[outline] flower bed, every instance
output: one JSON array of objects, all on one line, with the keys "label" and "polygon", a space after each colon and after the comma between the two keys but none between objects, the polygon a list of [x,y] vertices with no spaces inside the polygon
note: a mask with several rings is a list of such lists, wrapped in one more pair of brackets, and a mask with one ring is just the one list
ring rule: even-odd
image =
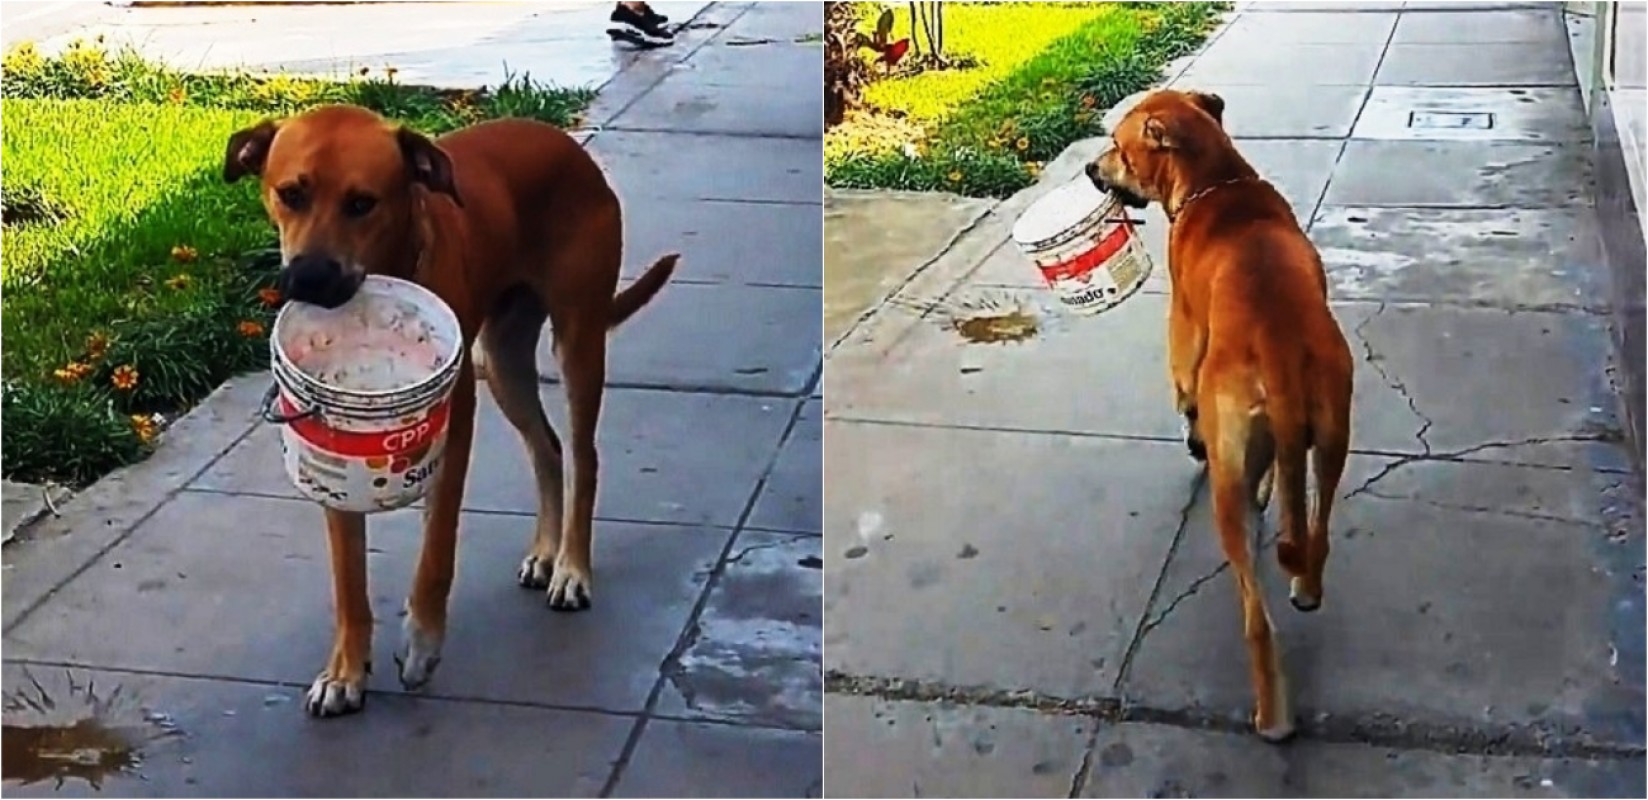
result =
[{"label": "flower bed", "polygon": [[[1079,139],[1103,134],[1099,121],[1106,108],[1160,80],[1162,67],[1193,50],[1203,41],[1228,3],[1013,3],[943,4],[946,51],[961,67],[896,72],[863,88],[864,107],[826,133],[826,179],[834,187],[953,191],[963,195],[1004,197],[1034,182],[1042,164]],[[896,13],[893,40],[909,36],[909,16]],[[866,31],[882,7],[864,4]],[[884,71],[879,63],[871,68],[872,76]]]}]

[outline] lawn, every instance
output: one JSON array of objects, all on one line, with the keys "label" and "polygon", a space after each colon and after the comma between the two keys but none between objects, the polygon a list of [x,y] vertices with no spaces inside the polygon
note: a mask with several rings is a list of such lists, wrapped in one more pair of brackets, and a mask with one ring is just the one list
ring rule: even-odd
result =
[{"label": "lawn", "polygon": [[[1099,121],[1105,108],[1161,79],[1162,66],[1199,46],[1227,4],[1201,3],[944,3],[944,46],[953,66],[934,68],[921,64],[889,71],[875,63],[858,112],[826,133],[826,177],[833,186],[946,191],[975,196],[1003,197],[1033,182],[1043,164],[1076,140],[1102,134]],[[897,3],[892,41],[910,36],[911,16]],[[871,31],[883,5],[863,3],[862,30]]]},{"label": "lawn", "polygon": [[278,262],[272,229],[258,201],[255,181],[226,185],[220,175],[227,136],[264,117],[284,115],[323,102],[357,102],[434,134],[497,116],[528,116],[566,125],[593,99],[591,91],[550,88],[516,77],[490,92],[443,92],[396,84],[391,74],[337,83],[269,75],[188,75],[144,62],[129,53],[109,54],[93,45],[79,45],[48,59],[25,47],[8,52],[0,79],[0,160],[4,165],[4,247],[0,254],[3,395],[0,399],[4,471],[9,479],[82,484],[147,454],[160,427],[234,374],[267,365],[266,331],[279,300],[271,288]]}]

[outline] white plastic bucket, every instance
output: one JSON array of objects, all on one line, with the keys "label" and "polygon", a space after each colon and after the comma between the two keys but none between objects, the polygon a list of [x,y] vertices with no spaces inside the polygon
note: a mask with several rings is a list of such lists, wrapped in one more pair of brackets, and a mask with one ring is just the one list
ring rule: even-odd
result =
[{"label": "white plastic bucket", "polygon": [[1039,269],[1045,282],[1065,306],[1080,314],[1096,314],[1120,304],[1143,286],[1152,269],[1151,260],[1136,230],[1137,223],[1127,217],[1125,206],[1082,179],[1053,190],[1031,205],[1017,220],[1012,231],[1013,241]]},{"label": "white plastic bucket", "polygon": [[453,311],[433,293],[410,281],[370,275],[350,302],[331,310],[303,303],[288,303],[276,318],[271,337],[273,384],[262,408],[265,421],[282,425],[281,441],[286,474],[301,493],[332,509],[359,512],[386,511],[411,505],[425,495],[444,454],[448,428],[450,395],[459,372],[464,349],[461,329]]}]

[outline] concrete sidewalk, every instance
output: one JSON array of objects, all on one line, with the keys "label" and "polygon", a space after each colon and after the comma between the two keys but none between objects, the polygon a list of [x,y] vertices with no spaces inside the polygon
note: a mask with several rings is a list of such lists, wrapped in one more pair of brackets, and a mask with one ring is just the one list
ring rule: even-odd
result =
[{"label": "concrete sidewalk", "polygon": [[[102,38],[108,47],[133,46],[149,57],[188,70],[263,69],[334,77],[394,65],[400,82],[466,88],[498,84],[507,71],[565,85],[599,85],[631,64],[659,61],[629,48],[614,47],[605,33],[613,3],[601,0],[562,0],[558,2],[462,3],[409,3],[214,5],[116,8],[92,3],[20,3],[8,9],[5,44],[33,38],[44,51],[55,51],[77,39]],[[674,22],[688,22],[708,4],[697,0],[674,0],[656,4]]]},{"label": "concrete sidewalk", "polygon": [[[1077,175],[1102,142],[1083,142],[1048,167],[1042,184],[1002,204],[843,192],[827,199],[826,511],[826,767],[829,796],[1482,796],[1640,796],[1644,794],[1643,483],[1632,473],[1613,386],[1604,271],[1597,252],[1587,134],[1559,10],[1554,4],[1245,4],[1202,52],[1175,72],[1175,84],[1221,93],[1238,147],[1293,203],[1325,257],[1336,312],[1359,357],[1352,458],[1338,505],[1325,608],[1309,617],[1291,611],[1270,550],[1257,559],[1284,650],[1303,735],[1287,747],[1268,746],[1246,731],[1251,704],[1236,593],[1221,563],[1200,468],[1185,456],[1165,374],[1165,220],[1154,210],[1146,227],[1158,268],[1145,292],[1097,319],[1061,316],[1007,236],[1013,219],[1038,194]],[[1038,335],[1016,344],[969,344],[943,323],[990,302],[1023,304],[1040,318]]]},{"label": "concrete sidewalk", "polygon": [[[602,465],[594,559],[601,591],[587,613],[555,614],[513,580],[537,508],[524,450],[485,392],[461,531],[461,556],[444,664],[425,691],[402,693],[390,657],[418,546],[419,512],[411,510],[374,518],[370,538],[378,668],[365,714],[324,722],[305,717],[299,701],[330,645],[331,617],[326,545],[317,508],[296,498],[280,472],[276,431],[252,420],[266,377],[238,379],[173,429],[155,458],[100,482],[5,550],[6,795],[97,795],[84,779],[54,789],[45,765],[13,757],[26,726],[67,726],[86,713],[139,750],[140,764],[94,747],[105,763],[64,769],[81,778],[108,771],[101,792],[124,796],[815,796],[821,792],[819,270],[820,98],[794,88],[821,84],[820,5],[709,5],[674,47],[636,56],[605,84],[590,145],[625,201],[628,275],[668,249],[684,253],[675,283],[614,338],[600,437]],[[551,371],[542,390],[552,417],[565,424],[563,394]],[[30,767],[43,782],[15,785]],[[580,32],[610,47],[601,28]],[[466,57],[485,61],[484,43]]]}]

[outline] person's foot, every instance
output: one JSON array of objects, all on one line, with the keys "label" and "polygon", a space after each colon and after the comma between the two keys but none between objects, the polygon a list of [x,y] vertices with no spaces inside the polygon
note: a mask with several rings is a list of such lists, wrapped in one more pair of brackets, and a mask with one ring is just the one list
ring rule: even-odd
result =
[{"label": "person's foot", "polygon": [[615,39],[629,42],[642,47],[662,47],[673,43],[673,37],[663,26],[663,21],[667,19],[644,5],[640,11],[626,4],[617,4],[610,18],[613,25],[608,30],[609,35]]},{"label": "person's foot", "polygon": [[655,25],[661,27],[667,24],[669,20],[667,16],[656,12],[649,4],[641,3],[638,8],[646,18]]}]

